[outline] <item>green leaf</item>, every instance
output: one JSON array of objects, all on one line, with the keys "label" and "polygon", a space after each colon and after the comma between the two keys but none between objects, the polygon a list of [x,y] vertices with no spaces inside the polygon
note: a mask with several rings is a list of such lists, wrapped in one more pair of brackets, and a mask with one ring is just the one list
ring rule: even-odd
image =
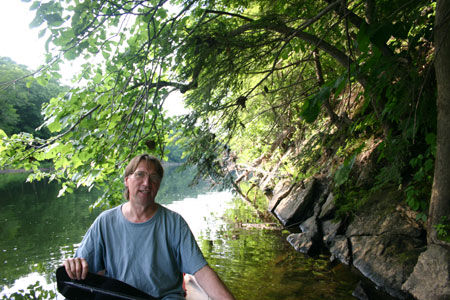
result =
[{"label": "green leaf", "polygon": [[39,27],[42,23],[43,25],[44,20],[41,15],[39,15],[37,14],[36,16],[29,25],[30,29],[31,28]]},{"label": "green leaf", "polygon": [[103,105],[107,103],[109,99],[109,95],[107,94],[103,94],[98,97],[97,96],[96,102],[101,105]]},{"label": "green leaf", "polygon": [[44,74],[38,77],[36,77],[36,81],[42,86],[46,86],[47,85],[49,81],[48,77]]},{"label": "green leaf", "polygon": [[38,37],[41,38],[45,35],[46,31],[46,28],[45,28],[40,31],[39,32]]},{"label": "green leaf", "polygon": [[60,15],[56,13],[54,13],[50,14],[44,15],[44,18],[47,22],[50,27],[57,27],[63,24],[64,22],[64,21]]},{"label": "green leaf", "polygon": [[52,132],[59,132],[61,129],[61,125],[58,119],[57,120],[57,116],[53,116],[46,122],[47,126],[51,133]]},{"label": "green leaf", "polygon": [[[30,10],[34,10],[38,9],[40,5],[40,1],[34,1],[32,5],[30,6]],[[31,0],[25,0],[27,1],[21,0],[24,2],[31,2]]]},{"label": "green leaf", "polygon": [[73,60],[78,56],[75,49],[71,48],[73,49],[67,50],[69,51],[64,52],[64,57],[69,60]]},{"label": "green leaf", "polygon": [[368,27],[367,23],[363,22],[357,35],[357,37],[358,48],[361,52],[365,53],[368,52],[369,48],[370,40],[370,36],[368,31]]},{"label": "green leaf", "polygon": [[348,179],[352,168],[356,159],[356,154],[353,155],[353,156],[345,160],[343,164],[337,170],[334,175],[334,179],[336,186],[339,186],[345,183]]},{"label": "green leaf", "polygon": [[324,101],[330,97],[331,93],[331,88],[328,86],[323,86],[319,91],[318,93],[307,98],[302,108],[301,115],[305,120],[305,121],[309,123],[313,123],[317,118],[321,110],[321,108],[323,101]]},{"label": "green leaf", "polygon": [[102,53],[101,51],[102,55],[105,59],[109,59],[110,55],[111,54],[106,51],[102,51]]}]

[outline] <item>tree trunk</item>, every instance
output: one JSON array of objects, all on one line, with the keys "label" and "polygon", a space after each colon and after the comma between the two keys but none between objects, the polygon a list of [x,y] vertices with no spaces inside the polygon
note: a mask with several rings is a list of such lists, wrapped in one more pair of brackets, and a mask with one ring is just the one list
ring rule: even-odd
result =
[{"label": "tree trunk", "polygon": [[435,67],[438,93],[437,100],[438,117],[437,122],[437,147],[434,174],[434,179],[431,196],[427,229],[428,234],[427,239],[428,244],[443,244],[444,242],[438,239],[435,225],[440,223],[445,216],[450,217],[450,116],[450,0],[437,0],[435,24]]}]

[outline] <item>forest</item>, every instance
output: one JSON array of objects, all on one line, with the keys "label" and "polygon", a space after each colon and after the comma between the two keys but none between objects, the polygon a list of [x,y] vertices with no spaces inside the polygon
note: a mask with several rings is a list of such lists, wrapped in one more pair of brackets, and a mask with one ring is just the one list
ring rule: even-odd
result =
[{"label": "forest", "polygon": [[[217,184],[233,188],[264,212],[267,204],[251,200],[250,193],[266,195],[284,178],[298,183],[318,174],[325,174],[333,179],[333,191],[337,196],[337,218],[351,218],[372,194],[393,187],[401,191],[408,206],[425,225],[429,244],[449,245],[450,231],[450,144],[448,137],[450,126],[450,1],[395,0],[321,1],[220,0],[42,1],[29,3],[36,16],[31,25],[41,29],[40,35],[46,39],[47,63],[29,77],[21,66],[2,74],[0,96],[2,118],[0,122],[0,168],[24,168],[32,170],[28,180],[50,179],[63,180],[61,194],[69,193],[78,187],[99,187],[104,193],[93,206],[106,208],[121,202],[122,180],[119,172],[135,153],[149,152],[166,159],[174,142],[182,148],[185,163],[198,166],[197,178],[210,178]],[[74,79],[71,87],[58,90],[53,84],[62,61],[82,60],[82,70]],[[43,123],[21,124],[21,104],[27,96],[36,107],[42,104]],[[181,96],[190,113],[169,118],[162,106],[172,98]],[[12,104],[6,100],[14,90],[14,84],[26,84],[30,92]],[[40,170],[40,164],[50,160],[55,168],[50,172]],[[44,98],[33,100],[40,84]],[[2,58],[2,69],[12,63]]]}]

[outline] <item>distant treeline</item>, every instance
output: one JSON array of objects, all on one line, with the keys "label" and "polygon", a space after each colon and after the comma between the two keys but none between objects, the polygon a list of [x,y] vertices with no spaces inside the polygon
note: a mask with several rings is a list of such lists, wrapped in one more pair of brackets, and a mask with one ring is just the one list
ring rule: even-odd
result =
[{"label": "distant treeline", "polygon": [[0,57],[0,128],[8,135],[23,132],[31,133],[35,136],[42,138],[48,138],[51,134],[45,127],[40,130],[36,130],[43,122],[43,117],[41,113],[42,105],[60,93],[68,89],[59,83],[56,79],[51,79],[44,87],[32,79],[31,72],[26,66],[17,64],[9,58],[5,57]]}]

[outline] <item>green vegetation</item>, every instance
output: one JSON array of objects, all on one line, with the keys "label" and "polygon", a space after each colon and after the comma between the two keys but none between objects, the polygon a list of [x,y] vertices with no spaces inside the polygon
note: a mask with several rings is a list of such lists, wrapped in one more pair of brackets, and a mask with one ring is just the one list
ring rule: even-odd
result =
[{"label": "green vegetation", "polygon": [[55,97],[65,89],[55,79],[51,79],[44,87],[30,78],[30,72],[25,66],[17,64],[8,58],[0,57],[0,127],[7,135],[16,134],[22,132],[33,134],[37,137],[45,139],[51,136],[46,126],[40,130],[36,130],[43,124],[43,117],[41,114],[41,108],[43,104],[49,101],[52,97]]},{"label": "green vegetation", "polygon": [[450,219],[446,217],[443,217],[440,223],[436,225],[436,227],[437,233],[439,238],[447,242],[450,242]]},{"label": "green vegetation", "polygon": [[[445,67],[446,47],[437,53],[434,39],[445,35],[434,22],[440,15],[447,16],[445,2],[391,0],[387,1],[244,1],[240,0],[198,1],[48,1],[34,1],[30,8],[37,12],[32,26],[45,26],[41,34],[51,33],[47,42],[48,64],[35,77],[36,82],[45,83],[58,76],[58,67],[62,60],[83,59],[83,70],[76,77],[87,84],[72,87],[70,92],[50,100],[44,107],[44,126],[54,135],[43,141],[29,134],[9,134],[7,130],[0,131],[0,167],[21,166],[33,170],[30,180],[46,177],[65,179],[60,195],[82,186],[98,186],[105,191],[99,201],[115,203],[120,199],[121,181],[119,172],[132,155],[147,151],[167,158],[168,145],[171,140],[182,146],[185,162],[198,166],[199,173],[194,179],[209,175],[216,183],[232,186],[236,177],[253,178],[261,188],[270,190],[280,179],[289,178],[298,182],[317,173],[330,173],[342,195],[338,204],[343,215],[360,207],[354,190],[373,192],[394,186],[404,188],[406,202],[425,219],[430,206],[432,225],[450,210],[444,198],[433,198],[436,205],[429,205],[432,181],[438,182],[436,189],[445,190],[447,185],[436,179],[433,166],[438,156],[446,160],[445,125],[438,133],[438,111],[446,118],[446,98],[438,93],[438,87],[450,81],[439,71]],[[183,116],[168,119],[161,109],[174,91],[181,92],[191,112]],[[57,171],[50,173],[39,171],[40,161],[52,160]],[[442,168],[437,178],[448,178]],[[434,65],[434,59],[442,59],[444,63]]]}]

